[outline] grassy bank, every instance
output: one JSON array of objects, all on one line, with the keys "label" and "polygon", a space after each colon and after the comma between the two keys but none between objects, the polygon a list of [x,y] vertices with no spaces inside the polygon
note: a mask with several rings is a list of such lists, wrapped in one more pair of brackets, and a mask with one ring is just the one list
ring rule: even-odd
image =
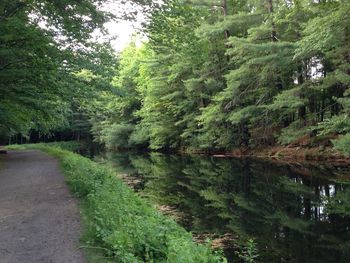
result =
[{"label": "grassy bank", "polygon": [[191,234],[187,232],[173,220],[161,214],[131,190],[119,179],[115,176],[113,171],[106,167],[65,149],[74,149],[73,145],[65,144],[43,144],[16,146],[7,147],[10,149],[36,149],[41,150],[57,158],[60,162],[62,170],[66,177],[66,180],[74,194],[82,200],[82,212],[85,224],[84,246],[102,252],[106,262],[123,262],[127,263],[140,262],[161,262],[182,263],[193,262],[197,263],[206,262],[227,262],[221,255],[215,253],[207,246],[197,244],[193,242]]}]

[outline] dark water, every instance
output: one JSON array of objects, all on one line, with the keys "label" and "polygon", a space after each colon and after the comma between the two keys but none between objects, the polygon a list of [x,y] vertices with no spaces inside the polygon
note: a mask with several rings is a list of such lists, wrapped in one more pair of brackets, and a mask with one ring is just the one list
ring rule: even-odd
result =
[{"label": "dark water", "polygon": [[196,234],[212,234],[223,235],[229,233],[235,237],[233,245],[225,248],[225,253],[230,260],[237,262],[236,248],[243,245],[250,239],[254,239],[259,255],[257,262],[350,262],[350,167],[328,167],[324,165],[311,166],[276,164],[256,160],[194,156],[179,156],[154,153],[147,155],[128,153],[107,154],[107,159],[114,164],[119,173],[127,174],[135,183],[135,188],[144,196],[159,204],[173,207],[183,215],[178,221],[187,229]]}]

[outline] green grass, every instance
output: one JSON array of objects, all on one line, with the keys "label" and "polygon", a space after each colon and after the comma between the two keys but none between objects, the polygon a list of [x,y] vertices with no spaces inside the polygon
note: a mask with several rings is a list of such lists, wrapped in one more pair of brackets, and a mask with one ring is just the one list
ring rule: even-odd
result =
[{"label": "green grass", "polygon": [[61,142],[39,143],[35,144],[21,144],[23,145],[15,144],[4,147],[7,149],[10,150],[18,150],[37,149],[47,151],[50,147],[73,152],[78,151],[82,146],[82,144],[76,141],[63,141]]},{"label": "green grass", "polygon": [[[56,157],[60,162],[62,170],[73,193],[82,200],[82,212],[85,226],[84,247],[95,249],[104,257],[104,262],[121,262],[130,263],[143,262],[196,263],[227,262],[220,254],[214,252],[207,246],[194,243],[191,235],[173,220],[161,214],[149,204],[126,186],[120,179],[115,176],[114,171],[107,167],[64,149],[68,145],[52,144],[37,144],[33,145],[11,146],[7,149],[38,149]],[[90,262],[103,262],[99,260],[94,255],[95,259]]]}]

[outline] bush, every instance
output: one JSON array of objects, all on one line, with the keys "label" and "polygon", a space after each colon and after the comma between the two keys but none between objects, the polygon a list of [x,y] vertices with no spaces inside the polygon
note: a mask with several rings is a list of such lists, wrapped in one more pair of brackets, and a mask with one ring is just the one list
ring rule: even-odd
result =
[{"label": "bush", "polygon": [[345,155],[350,156],[350,133],[346,133],[348,134],[342,136],[338,139],[334,140],[332,140],[332,142],[334,146],[334,148]]},{"label": "bush", "polygon": [[319,123],[316,128],[319,132],[320,135],[323,135],[335,133],[342,133],[349,132],[350,130],[350,118],[346,115],[338,115],[328,119],[327,119],[323,122]]},{"label": "bush", "polygon": [[101,138],[102,140],[105,144],[108,149],[118,149],[129,148],[129,138],[134,129],[134,125],[128,124],[113,124],[105,129]]},{"label": "bush", "polygon": [[136,147],[143,147],[145,148],[149,146],[149,138],[148,129],[145,128],[139,125],[135,127],[135,129],[130,136],[129,141],[129,145]]},{"label": "bush", "polygon": [[35,148],[45,151],[59,159],[67,181],[73,192],[85,202],[83,213],[85,218],[87,230],[87,245],[100,248],[115,262],[135,263],[140,262],[153,262],[184,263],[191,262],[201,263],[227,262],[221,255],[213,253],[208,246],[200,245],[193,242],[191,234],[187,232],[174,221],[159,213],[125,185],[120,179],[115,176],[113,171],[107,167],[93,162],[88,159],[57,147],[48,146],[43,144],[27,145],[16,148]]},{"label": "bush", "polygon": [[237,252],[239,258],[243,260],[243,262],[250,263],[254,263],[259,256],[258,252],[257,245],[253,239],[249,239],[246,244],[246,245],[242,247],[240,252]]},{"label": "bush", "polygon": [[278,139],[277,139],[280,144],[285,145],[289,144],[295,141],[305,135],[308,134],[308,129],[304,127],[301,126],[299,122],[294,122],[289,126],[283,129],[282,129],[281,133],[278,137]]}]

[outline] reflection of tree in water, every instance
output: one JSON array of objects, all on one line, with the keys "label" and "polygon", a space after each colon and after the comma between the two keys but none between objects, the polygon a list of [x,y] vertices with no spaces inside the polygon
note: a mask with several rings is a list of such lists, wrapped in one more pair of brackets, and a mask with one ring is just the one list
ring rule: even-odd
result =
[{"label": "reflection of tree in water", "polygon": [[[350,217],[350,192],[349,181],[338,181],[327,172],[327,178],[334,178],[333,182],[322,178],[322,170],[278,165],[273,165],[258,161],[216,158],[199,156],[189,157],[183,157],[153,153],[149,156],[129,155],[123,153],[122,161],[125,171],[144,176],[146,183],[142,194],[159,204],[164,204],[175,207],[187,215],[180,221],[186,228],[196,233],[216,233],[221,234],[232,232],[239,237],[240,242],[244,242],[249,238],[256,238],[259,245],[259,252],[264,262],[332,262],[346,262],[350,252],[350,239],[349,235]],[[117,162],[118,158],[113,158],[113,162]]]}]

